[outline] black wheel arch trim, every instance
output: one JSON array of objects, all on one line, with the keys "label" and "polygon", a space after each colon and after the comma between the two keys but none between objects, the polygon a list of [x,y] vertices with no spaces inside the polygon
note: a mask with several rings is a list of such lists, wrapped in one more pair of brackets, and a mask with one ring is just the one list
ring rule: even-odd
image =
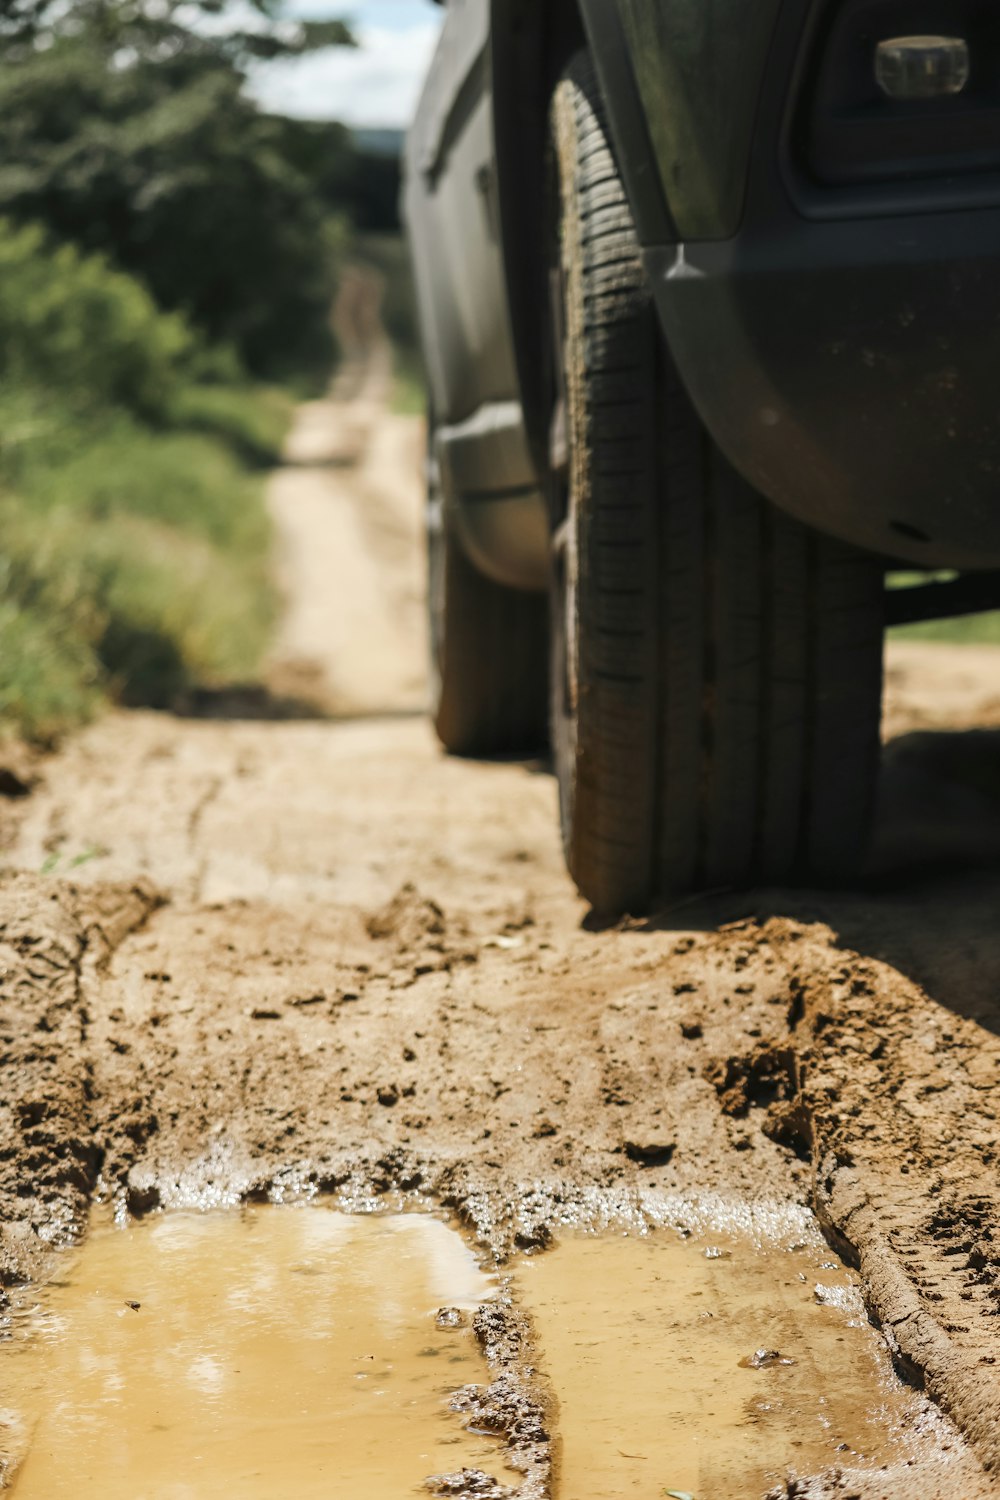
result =
[{"label": "black wheel arch trim", "polygon": [[591,47],[640,238],[647,244],[671,242],[674,233],[615,0],[492,0],[491,64],[499,213],[517,370],[529,445],[540,474],[547,461],[549,413],[545,410],[542,302],[547,294],[540,281],[544,256],[538,253],[545,222],[545,156],[550,98],[566,61],[583,45]]}]

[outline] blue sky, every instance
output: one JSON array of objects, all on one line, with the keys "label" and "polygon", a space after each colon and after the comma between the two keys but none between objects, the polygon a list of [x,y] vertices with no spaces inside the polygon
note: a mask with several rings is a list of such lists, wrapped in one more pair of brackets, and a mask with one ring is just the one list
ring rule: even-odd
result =
[{"label": "blue sky", "polygon": [[292,0],[287,9],[290,14],[320,18],[343,17],[351,21],[362,45],[358,50],[334,49],[298,60],[260,66],[253,85],[256,96],[269,108],[309,118],[333,118],[355,126],[404,126],[409,123],[436,39],[444,10],[428,0]]}]

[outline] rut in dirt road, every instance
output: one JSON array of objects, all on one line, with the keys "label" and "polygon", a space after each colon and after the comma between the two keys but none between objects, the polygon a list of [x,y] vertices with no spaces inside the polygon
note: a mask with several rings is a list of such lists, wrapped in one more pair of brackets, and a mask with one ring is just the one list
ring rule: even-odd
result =
[{"label": "rut in dirt road", "polygon": [[[810,1209],[862,1276],[864,1293],[898,1364],[944,1408],[966,1439],[924,1402],[920,1443],[894,1466],[789,1479],[778,1494],[963,1499],[989,1494],[1000,1462],[998,1119],[1000,1107],[1000,942],[994,934],[1000,880],[968,861],[1000,848],[995,745],[973,734],[943,750],[922,686],[923,658],[906,652],[891,675],[893,723],[907,733],[894,748],[880,886],[867,894],[810,899],[776,892],[727,895],[600,932],[567,881],[558,844],[554,786],[544,765],[446,761],[421,716],[420,424],[384,414],[384,371],[347,399],[308,407],[272,497],[291,606],[265,691],[206,700],[209,718],[117,713],[79,735],[45,766],[43,784],[9,816],[0,934],[5,961],[4,1055],[14,1086],[0,1115],[0,1250],[6,1279],[39,1274],[53,1245],[80,1232],[95,1192],[131,1213],[331,1193],[349,1209],[408,1203],[452,1211],[495,1264],[547,1247],[568,1225],[744,1231],[764,1245],[821,1244]],[[496,1384],[468,1399],[476,1421],[507,1434],[523,1497],[549,1495],[557,1421],[528,1319],[509,1293],[478,1319]],[[963,698],[967,722],[991,721],[982,684]],[[926,815],[946,802],[954,811],[947,830]],[[448,1494],[492,1494],[471,1477]],[[956,868],[940,869],[944,837]],[[913,874],[921,850],[937,862]]]}]

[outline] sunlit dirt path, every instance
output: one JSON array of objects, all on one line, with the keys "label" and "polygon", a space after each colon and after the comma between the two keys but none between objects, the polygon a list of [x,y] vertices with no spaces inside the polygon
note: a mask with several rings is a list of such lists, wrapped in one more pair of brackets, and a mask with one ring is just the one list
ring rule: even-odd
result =
[{"label": "sunlit dirt path", "polygon": [[421,550],[423,490],[422,424],[388,411],[392,385],[392,356],[388,345],[378,340],[363,362],[344,373],[330,398],[302,406],[288,444],[286,465],[271,485],[270,506],[279,536],[278,567],[288,605],[273,655],[271,680],[294,687],[297,678],[320,706],[337,715],[419,712],[426,704]]},{"label": "sunlit dirt path", "polygon": [[[270,496],[288,610],[263,689],[206,696],[195,715],[112,714],[68,743],[9,826],[0,939],[6,1084],[0,1104],[0,1256],[8,1276],[44,1269],[49,1245],[78,1232],[95,1191],[137,1216],[162,1208],[337,1193],[348,1207],[411,1202],[452,1211],[493,1260],[546,1247],[566,1224],[744,1231],[764,1245],[820,1244],[820,1228],[853,1266],[897,1364],[948,1412],[953,1427],[926,1405],[924,1439],[888,1468],[779,1483],[776,1495],[971,1498],[994,1490],[981,1465],[1000,1466],[998,1143],[1000,1139],[1000,738],[1000,655],[908,647],[891,653],[885,807],[871,884],[855,893],[730,892],[601,931],[566,879],[558,847],[554,787],[545,765],[447,761],[426,724],[421,585],[421,423],[387,412],[388,370],[381,352],[328,400],[304,407]],[[550,1493],[551,1411],[535,1379],[530,1330],[513,1306],[481,1335],[499,1379],[479,1415],[510,1436],[526,1496]]]}]

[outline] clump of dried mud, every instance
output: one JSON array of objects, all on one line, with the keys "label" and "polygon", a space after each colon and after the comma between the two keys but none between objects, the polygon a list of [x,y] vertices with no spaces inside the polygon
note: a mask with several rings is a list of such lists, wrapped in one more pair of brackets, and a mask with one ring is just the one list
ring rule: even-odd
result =
[{"label": "clump of dried mud", "polygon": [[[457,1393],[452,1404],[476,1430],[502,1434],[508,1442],[508,1465],[526,1477],[517,1491],[518,1500],[545,1500],[551,1493],[553,1467],[551,1446],[553,1407],[551,1392],[542,1384],[534,1368],[537,1358],[531,1325],[524,1313],[513,1307],[508,1291],[497,1300],[477,1310],[473,1324],[475,1335],[496,1378],[489,1387],[470,1386]],[[432,1494],[467,1497],[471,1500],[511,1500],[513,1492],[488,1475],[467,1471],[429,1481]]]},{"label": "clump of dried mud", "polygon": [[[4,1086],[0,1100],[0,1281],[7,1285],[38,1273],[48,1247],[76,1236],[85,1219],[103,1162],[103,1144],[91,1111],[93,1071],[88,1046],[89,1006],[115,948],[156,909],[159,897],[146,883],[87,890],[21,876],[5,882],[0,901],[0,969],[3,995],[0,1022]],[[135,1138],[143,1113],[141,1101],[133,1114],[122,1100],[118,1115],[120,1127]]]}]

